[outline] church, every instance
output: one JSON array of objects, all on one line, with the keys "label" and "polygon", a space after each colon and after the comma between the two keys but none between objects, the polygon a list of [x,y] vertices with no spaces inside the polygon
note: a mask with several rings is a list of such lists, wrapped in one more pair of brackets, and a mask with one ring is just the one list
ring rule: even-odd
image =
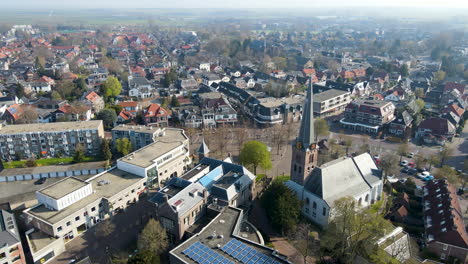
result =
[{"label": "church", "polygon": [[319,167],[317,166],[318,154],[318,146],[315,140],[313,108],[313,92],[312,87],[309,87],[302,117],[300,130],[298,138],[294,141],[291,162],[291,179],[285,183],[287,187],[294,191],[298,197],[303,203],[302,214],[325,229],[327,227],[330,217],[333,213],[333,206],[336,200],[345,197],[351,197],[355,199],[360,206],[366,207],[381,199],[383,185],[381,172],[368,152],[354,157],[343,157],[324,164]]}]

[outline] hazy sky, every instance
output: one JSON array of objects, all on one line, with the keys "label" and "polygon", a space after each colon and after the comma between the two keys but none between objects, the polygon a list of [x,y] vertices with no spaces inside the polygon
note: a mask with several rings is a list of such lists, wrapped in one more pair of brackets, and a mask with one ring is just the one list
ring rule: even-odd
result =
[{"label": "hazy sky", "polygon": [[393,6],[443,7],[460,8],[468,8],[468,0],[328,0],[324,1],[314,0],[197,0],[102,0],[0,0],[1,4],[3,8],[19,8],[23,9],[38,8],[45,9],[58,8],[148,8],[248,8],[260,8],[264,7],[277,8],[282,8],[287,7],[296,8],[329,6],[334,7],[344,6],[348,7],[353,6],[368,6],[372,7]]}]

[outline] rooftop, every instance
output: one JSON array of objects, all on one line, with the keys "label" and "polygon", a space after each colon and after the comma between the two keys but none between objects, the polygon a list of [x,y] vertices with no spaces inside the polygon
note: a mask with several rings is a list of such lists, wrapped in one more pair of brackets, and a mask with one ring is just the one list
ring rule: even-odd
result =
[{"label": "rooftop", "polygon": [[[286,260],[275,255],[274,249],[269,248],[238,236],[241,223],[243,217],[243,213],[241,209],[227,207],[198,233],[172,250],[170,254],[181,260],[184,263],[198,263],[188,257],[190,250],[200,246],[207,250],[203,255],[199,254],[202,258],[206,258],[207,263],[211,263],[209,258],[213,255],[220,256],[228,260],[223,263],[242,263],[239,260],[233,257],[234,253],[228,254],[229,250],[224,251],[234,242],[239,243],[243,248],[243,252],[252,251],[253,254],[249,255],[252,261],[257,256],[261,256],[265,255],[265,263],[291,263]],[[247,255],[242,256],[248,258]],[[264,263],[262,261],[256,263]],[[239,254],[242,251],[238,250]]]},{"label": "rooftop", "polygon": [[[144,178],[135,175],[118,169],[112,169],[98,176],[86,180],[87,183],[91,183],[93,188],[93,193],[61,210],[58,211],[49,209],[42,204],[32,208],[27,212],[32,215],[52,224],[59,222],[84,207],[97,200],[104,198],[110,198],[114,195],[124,190],[130,186],[140,181],[144,181]],[[73,185],[73,182],[68,182],[70,189],[76,189],[77,187]],[[71,192],[68,188],[65,192],[57,191],[62,193]],[[105,182],[109,184],[99,184],[102,182]],[[80,186],[81,182],[76,184]],[[84,181],[79,180],[80,182]]]},{"label": "rooftop", "polygon": [[301,96],[291,96],[293,97],[278,98],[270,97],[264,98],[260,98],[258,99],[263,106],[268,108],[273,107],[278,107],[284,104],[289,105],[302,105],[304,102],[305,98]]},{"label": "rooftop", "polygon": [[38,192],[57,200],[71,193],[88,185],[89,183],[80,179],[72,177],[66,177],[61,181],[57,182],[38,191]]},{"label": "rooftop", "polygon": [[107,162],[101,161],[99,162],[89,162],[73,164],[63,165],[39,166],[37,167],[19,168],[4,169],[0,172],[0,176],[6,176],[23,175],[36,174],[52,172],[60,172],[80,170],[85,170],[105,168]]},{"label": "rooftop", "polygon": [[0,128],[0,135],[14,134],[31,133],[57,132],[59,132],[74,130],[85,130],[98,129],[102,124],[102,120],[93,120],[89,121],[85,121],[65,122],[47,123],[49,124],[45,125],[42,123],[29,124],[7,125]]},{"label": "rooftop", "polygon": [[160,137],[156,138],[156,142],[150,144],[140,149],[135,151],[118,160],[120,161],[131,164],[136,166],[145,168],[155,163],[155,159],[156,159],[173,150],[178,147],[182,146],[187,139],[182,129],[165,128],[165,135]]},{"label": "rooftop", "polygon": [[57,240],[57,238],[55,238],[44,233],[39,231],[35,231],[35,232],[29,234],[28,236],[32,252],[37,252],[49,245],[53,242]]},{"label": "rooftop", "polygon": [[314,102],[320,102],[328,100],[345,94],[350,94],[350,92],[334,89],[329,89],[331,90],[327,90],[320,93],[314,93],[313,98]]},{"label": "rooftop", "polygon": [[161,131],[161,128],[157,126],[152,126],[130,125],[126,125],[122,124],[113,128],[112,131],[134,131],[138,133],[149,133],[153,134],[157,132]]}]

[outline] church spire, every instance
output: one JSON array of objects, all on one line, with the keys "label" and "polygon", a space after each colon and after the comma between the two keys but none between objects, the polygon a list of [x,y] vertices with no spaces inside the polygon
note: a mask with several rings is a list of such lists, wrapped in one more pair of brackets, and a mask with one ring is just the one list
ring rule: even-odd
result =
[{"label": "church spire", "polygon": [[302,148],[306,149],[313,143],[315,143],[314,123],[313,108],[313,90],[312,79],[310,76],[309,81],[309,87],[307,92],[306,101],[303,110],[300,131],[299,136],[297,140],[298,143],[301,143]]}]

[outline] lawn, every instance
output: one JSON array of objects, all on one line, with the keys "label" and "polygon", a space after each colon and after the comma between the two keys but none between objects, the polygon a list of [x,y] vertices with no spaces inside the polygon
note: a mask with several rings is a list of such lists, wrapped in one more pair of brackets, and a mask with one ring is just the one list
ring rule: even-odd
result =
[{"label": "lawn", "polygon": [[[46,166],[62,164],[71,164],[73,160],[73,157],[66,157],[62,158],[54,158],[40,159],[36,160],[37,166]],[[26,164],[27,160],[19,160],[21,161],[16,161],[4,162],[4,167],[5,169],[16,168],[20,168],[27,167]],[[96,159],[92,157],[86,157],[84,162],[87,162],[96,161]]]},{"label": "lawn", "polygon": [[263,180],[266,176],[265,174],[259,174],[256,176],[256,180],[255,180],[257,183]]}]

